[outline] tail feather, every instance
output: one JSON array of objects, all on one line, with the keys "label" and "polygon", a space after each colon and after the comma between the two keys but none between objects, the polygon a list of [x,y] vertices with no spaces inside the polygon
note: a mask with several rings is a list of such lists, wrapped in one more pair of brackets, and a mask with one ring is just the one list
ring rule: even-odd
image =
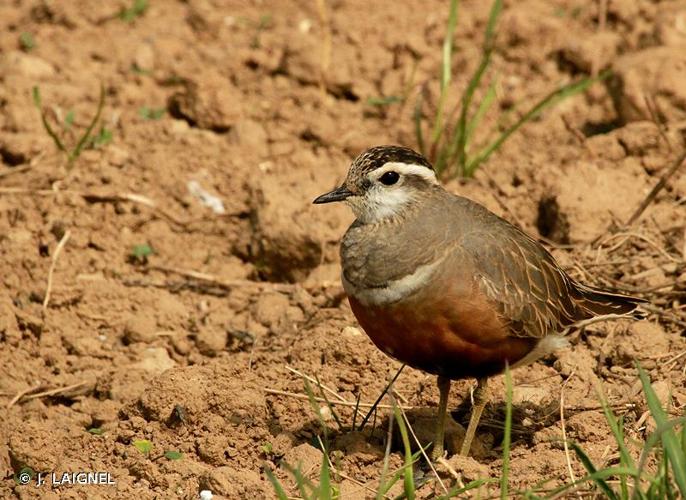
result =
[{"label": "tail feather", "polygon": [[630,315],[637,319],[644,319],[647,313],[639,307],[648,301],[639,298],[599,289],[585,285],[575,283],[575,287],[579,295],[577,300],[577,304],[591,315]]}]

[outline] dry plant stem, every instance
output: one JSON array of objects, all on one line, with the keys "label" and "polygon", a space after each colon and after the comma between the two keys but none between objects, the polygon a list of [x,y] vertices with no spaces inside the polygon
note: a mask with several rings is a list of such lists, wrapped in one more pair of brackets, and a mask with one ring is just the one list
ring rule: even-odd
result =
[{"label": "dry plant stem", "polygon": [[294,286],[286,284],[269,282],[261,282],[246,280],[222,280],[210,274],[200,272],[191,270],[187,270],[166,266],[157,265],[153,266],[149,266],[149,269],[167,273],[177,274],[181,276],[201,281],[226,289],[230,289],[239,286],[257,286],[257,287],[274,289],[278,291],[292,291]]},{"label": "dry plant stem", "polygon": [[39,383],[34,386],[23,390],[18,393],[9,401],[7,405],[7,409],[11,408],[14,405],[23,397],[27,394],[28,394],[39,389],[42,385],[43,384]]},{"label": "dry plant stem", "polygon": [[[366,490],[374,495],[376,492],[373,488],[362,482],[343,472],[339,470],[332,464],[331,460],[327,456],[327,462],[328,460],[330,470],[335,474],[339,476],[356,484],[359,488],[350,492],[350,496],[353,497],[353,494],[359,491]],[[321,447],[321,438],[318,437]]]},{"label": "dry plant stem", "polygon": [[392,387],[392,392],[393,396],[399,399],[404,403],[407,404],[408,402],[407,398],[405,397],[393,388]]},{"label": "dry plant stem", "polygon": [[43,397],[53,396],[59,394],[66,393],[73,390],[81,387],[87,385],[87,381],[83,381],[67,386],[49,390],[37,393],[25,395],[20,399],[26,401]]},{"label": "dry plant stem", "polygon": [[8,176],[19,173],[29,171],[32,167],[32,165],[21,165],[23,166],[14,167],[6,169],[1,172],[0,173],[0,178],[8,177]]},{"label": "dry plant stem", "polygon": [[341,402],[349,402],[335,391],[313,378],[289,366],[286,366],[286,369],[295,374],[303,378],[316,385],[321,386],[321,388],[327,391]]},{"label": "dry plant stem", "polygon": [[567,335],[570,331],[575,330],[581,330],[591,325],[602,322],[618,320],[625,319],[632,319],[633,317],[631,313],[620,315],[612,314],[604,315],[579,321],[571,325],[563,330],[562,335]]},{"label": "dry plant stem", "polygon": [[379,487],[380,489],[385,481],[387,472],[388,472],[389,462],[393,438],[393,427],[395,411],[391,411],[388,420],[388,427],[386,439],[386,445],[381,475],[380,476],[380,482]]},{"label": "dry plant stem", "polygon": [[629,226],[635,222],[665,186],[668,181],[678,170],[684,163],[686,159],[686,151],[684,151],[677,159],[667,172],[663,175],[651,191],[627,222],[625,226]]},{"label": "dry plant stem", "polygon": [[444,467],[448,472],[455,480],[458,488],[463,488],[464,486],[461,475],[455,470],[445,458],[441,457],[435,461]]},{"label": "dry plant stem", "polygon": [[[560,399],[560,406],[559,410],[563,444],[565,453],[565,457],[570,478],[572,483],[576,483],[576,478],[572,467],[567,438],[566,429],[565,416],[564,411],[565,407],[564,398],[564,391],[567,383],[574,375],[573,371],[572,374],[566,379],[561,388]],[[576,494],[579,499],[582,498],[581,494],[575,489]]]},{"label": "dry plant stem", "polygon": [[62,251],[69,239],[71,235],[71,231],[67,230],[62,237],[59,242],[53,255],[51,265],[49,269],[46,290],[44,300],[42,306],[44,312],[47,310],[52,290],[53,284],[53,277],[55,268],[59,257]]},{"label": "dry plant stem", "polygon": [[660,122],[658,111],[653,97],[647,94],[644,94],[644,100],[652,121],[655,125],[661,137],[667,146],[670,153],[673,151],[672,145],[666,133],[664,124]]},{"label": "dry plant stem", "polygon": [[675,257],[669,254],[652,239],[642,234],[634,232],[623,232],[621,233],[617,233],[607,238],[604,242],[600,243],[600,246],[608,243],[612,240],[618,237],[625,237],[622,241],[609,249],[606,249],[607,253],[612,253],[618,249],[628,241],[631,237],[643,240],[650,245],[660,254],[664,256],[669,260],[676,263],[681,263],[681,259]]},{"label": "dry plant stem", "polygon": [[562,115],[561,118],[563,123],[565,127],[575,138],[580,145],[584,145],[586,138],[583,133],[577,128],[573,126],[569,119],[566,115]]},{"label": "dry plant stem", "polygon": [[666,320],[682,327],[682,328],[686,328],[686,321],[681,320],[674,314],[670,314],[670,311],[657,307],[655,307],[649,304],[642,304],[643,308],[650,312],[658,315],[662,317]]},{"label": "dry plant stem", "polygon": [[[309,395],[303,394],[295,393],[273,389],[263,388],[266,393],[294,398],[298,399],[309,400]],[[328,401],[332,405],[339,405],[349,407],[353,407],[357,406],[365,408],[373,408],[375,405],[371,403],[359,403],[347,401]],[[382,409],[392,409],[392,405],[381,404],[377,404],[376,407]],[[318,402],[326,403],[326,399],[314,396],[314,400]],[[404,410],[409,410],[415,408],[412,406],[400,406],[398,407]]]},{"label": "dry plant stem", "polygon": [[59,193],[77,195],[89,202],[130,202],[147,206],[152,209],[166,219],[180,226],[186,226],[187,222],[181,220],[173,215],[158,207],[156,203],[146,196],[134,193],[104,193],[86,192],[71,190],[35,189],[16,187],[8,187],[6,188],[0,188],[0,195],[24,195],[47,196],[53,196]]},{"label": "dry plant stem", "polygon": [[429,457],[426,453],[424,448],[417,437],[403,409],[394,401],[395,406],[399,408],[401,415],[405,422],[414,440],[419,448],[422,455],[428,464],[439,483],[445,494],[447,495],[448,491],[445,485],[438,474],[432,462]]},{"label": "dry plant stem", "polygon": [[665,370],[668,371],[672,369],[673,368],[671,365],[676,363],[679,359],[685,355],[686,355],[686,351],[682,351],[682,352],[673,357],[665,363]]}]

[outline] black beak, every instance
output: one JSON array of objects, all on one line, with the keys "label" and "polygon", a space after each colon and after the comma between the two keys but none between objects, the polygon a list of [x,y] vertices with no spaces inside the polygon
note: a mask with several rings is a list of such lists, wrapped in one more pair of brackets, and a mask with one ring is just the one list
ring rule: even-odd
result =
[{"label": "black beak", "polygon": [[342,201],[354,194],[344,186],[341,186],[327,193],[323,194],[316,198],[313,202],[315,204],[321,204]]}]

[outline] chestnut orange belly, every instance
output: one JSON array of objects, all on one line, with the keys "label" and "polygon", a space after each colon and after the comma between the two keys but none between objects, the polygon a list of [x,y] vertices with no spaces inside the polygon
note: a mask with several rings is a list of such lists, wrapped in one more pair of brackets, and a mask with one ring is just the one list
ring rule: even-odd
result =
[{"label": "chestnut orange belly", "polygon": [[484,377],[502,372],[507,362],[512,365],[532,351],[540,339],[510,336],[506,323],[497,314],[491,303],[481,294],[475,293],[460,297],[450,294],[443,295],[439,300],[428,300],[420,296],[403,300],[394,304],[378,306],[363,304],[351,296],[349,300],[352,310],[361,326],[376,346],[390,356],[415,368],[452,379]]}]

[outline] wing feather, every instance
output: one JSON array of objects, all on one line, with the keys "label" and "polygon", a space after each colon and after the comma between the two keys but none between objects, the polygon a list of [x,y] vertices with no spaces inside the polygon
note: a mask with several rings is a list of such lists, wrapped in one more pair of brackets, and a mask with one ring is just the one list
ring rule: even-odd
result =
[{"label": "wing feather", "polygon": [[474,279],[477,286],[493,303],[501,317],[509,324],[512,336],[542,338],[550,334],[559,332],[567,326],[590,315],[576,305],[573,297],[576,293],[575,283],[556,265],[553,257],[538,243],[503,220],[498,231],[484,231],[476,230],[465,234],[462,242],[463,248],[471,257],[475,271]]}]

